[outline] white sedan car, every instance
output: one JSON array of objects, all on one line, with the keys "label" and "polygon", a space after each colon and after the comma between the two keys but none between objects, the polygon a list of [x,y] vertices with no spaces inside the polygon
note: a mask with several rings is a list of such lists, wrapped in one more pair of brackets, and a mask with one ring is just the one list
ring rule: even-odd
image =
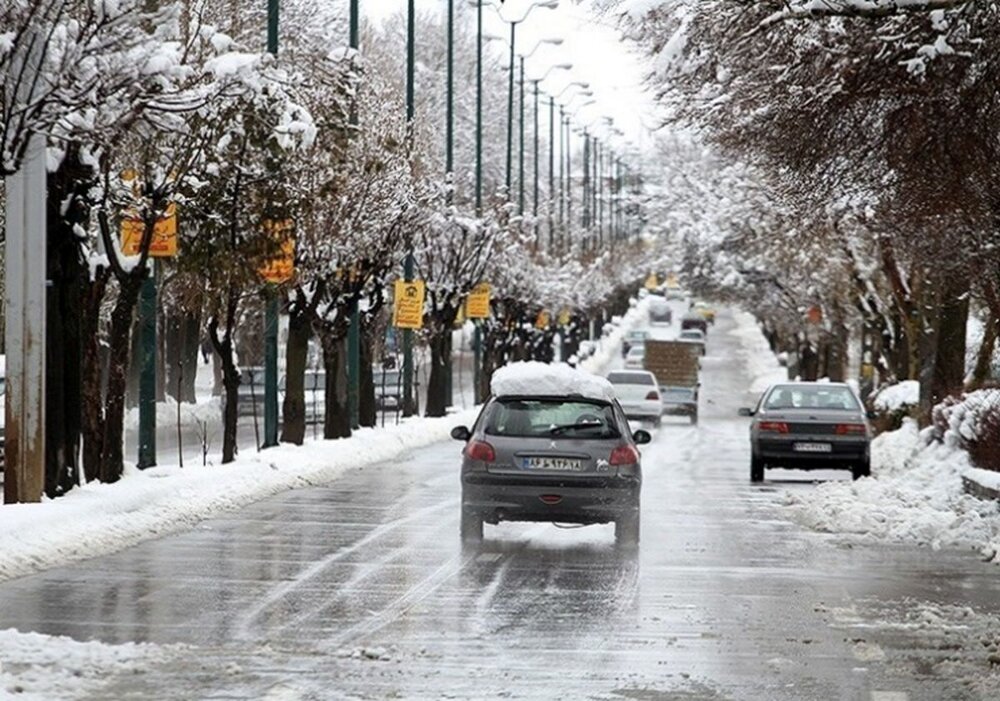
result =
[{"label": "white sedan car", "polygon": [[633,369],[644,369],[645,345],[637,345],[631,347],[625,358],[624,364],[626,368]]},{"label": "white sedan car", "polygon": [[611,372],[607,377],[613,386],[617,397],[628,419],[651,423],[659,423],[663,409],[659,390],[655,376],[650,372],[642,370],[622,370]]}]

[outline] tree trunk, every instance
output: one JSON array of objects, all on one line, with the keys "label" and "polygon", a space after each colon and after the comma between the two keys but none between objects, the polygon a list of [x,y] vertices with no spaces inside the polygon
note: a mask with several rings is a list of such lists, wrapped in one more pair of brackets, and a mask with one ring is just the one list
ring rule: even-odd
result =
[{"label": "tree trunk", "polygon": [[112,312],[109,345],[110,358],[107,394],[105,400],[101,463],[99,473],[101,481],[108,483],[115,482],[121,477],[123,470],[123,435],[125,406],[130,362],[131,341],[134,312],[145,273],[138,269],[120,282],[119,296]]},{"label": "tree trunk", "polygon": [[351,436],[350,418],[346,400],[346,339],[329,330],[324,329],[319,331],[322,348],[325,373],[325,398],[324,439],[329,439],[347,438]]},{"label": "tree trunk", "polygon": [[82,358],[81,396],[82,400],[81,432],[84,476],[88,482],[99,479],[103,439],[104,413],[103,369],[100,327],[100,311],[111,272],[108,268],[100,268],[96,271],[95,278],[86,288],[86,297],[82,312],[81,337],[83,341]]},{"label": "tree trunk", "polygon": [[976,389],[982,387],[988,379],[992,379],[992,362],[996,347],[997,338],[1000,331],[1000,320],[991,310],[984,329],[984,335],[980,347],[970,383],[970,389]]},{"label": "tree trunk", "polygon": [[286,368],[285,391],[282,410],[283,421],[281,441],[301,445],[304,441],[306,425],[305,376],[308,359],[308,343],[312,333],[311,325],[312,312],[296,303],[289,310],[289,329],[286,350]]},{"label": "tree trunk", "polygon": [[233,290],[229,295],[226,306],[226,328],[223,336],[219,337],[219,321],[214,316],[209,323],[209,332],[214,351],[221,361],[224,393],[223,426],[223,445],[222,464],[234,462],[237,451],[238,393],[241,378],[236,366],[234,354],[233,331],[235,326],[238,301],[237,293]]},{"label": "tree trunk", "polygon": [[447,383],[448,361],[451,354],[452,334],[447,328],[442,332],[438,332],[431,336],[429,342],[431,353],[431,365],[428,383],[425,416],[430,417],[441,417],[447,414],[448,399],[447,394]]},{"label": "tree trunk", "polygon": [[948,275],[944,287],[938,325],[938,340],[935,357],[934,373],[931,394],[934,404],[940,403],[945,397],[960,394],[964,386],[966,357],[966,336],[969,307],[969,279],[956,275]]},{"label": "tree trunk", "polygon": [[45,493],[51,498],[66,493],[77,483],[78,458],[81,427],[82,294],[86,268],[74,227],[87,221],[90,209],[83,196],[93,181],[93,168],[81,164],[77,144],[70,144],[60,167],[48,177],[47,211],[47,276],[52,284],[47,291],[46,313],[45,460]]},{"label": "tree trunk", "polygon": [[375,427],[377,423],[377,409],[375,395],[374,359],[372,332],[370,328],[372,322],[368,320],[368,314],[361,314],[360,366],[359,409],[359,425],[365,427]]}]

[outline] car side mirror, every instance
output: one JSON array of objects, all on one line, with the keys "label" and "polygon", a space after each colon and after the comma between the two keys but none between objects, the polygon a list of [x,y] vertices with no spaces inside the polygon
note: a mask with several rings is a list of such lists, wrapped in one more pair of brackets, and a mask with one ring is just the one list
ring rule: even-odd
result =
[{"label": "car side mirror", "polygon": [[744,417],[751,417],[754,415],[754,411],[750,408],[743,407],[738,410],[739,416]]},{"label": "car side mirror", "polygon": [[450,435],[453,439],[468,442],[472,435],[470,430],[465,426],[460,426],[453,428]]},{"label": "car side mirror", "polygon": [[651,434],[647,431],[639,429],[633,434],[633,438],[634,442],[638,445],[642,445],[650,443],[652,440]]}]

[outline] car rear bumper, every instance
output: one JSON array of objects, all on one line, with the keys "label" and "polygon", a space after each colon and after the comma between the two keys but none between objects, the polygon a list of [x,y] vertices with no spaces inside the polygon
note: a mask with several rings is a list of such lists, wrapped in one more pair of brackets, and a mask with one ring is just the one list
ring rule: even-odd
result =
[{"label": "car rear bumper", "polygon": [[681,416],[689,416],[697,414],[697,404],[682,403],[684,404],[663,404],[662,409],[662,415]]},{"label": "car rear bumper", "polygon": [[[605,523],[638,512],[641,483],[639,479],[613,476],[599,476],[566,480],[558,477],[533,479],[529,481],[508,476],[471,473],[462,476],[463,495],[462,502],[464,512],[478,514],[485,522],[519,521],[558,522],[586,524]],[[542,497],[559,499],[547,504]]]},{"label": "car rear bumper", "polygon": [[[768,467],[786,467],[805,470],[816,469],[827,469],[850,465],[869,459],[869,447],[867,442],[859,442],[833,441],[828,438],[824,439],[803,437],[787,441],[759,441],[754,452]],[[792,445],[797,442],[831,443],[831,451],[824,453],[797,452]]]}]

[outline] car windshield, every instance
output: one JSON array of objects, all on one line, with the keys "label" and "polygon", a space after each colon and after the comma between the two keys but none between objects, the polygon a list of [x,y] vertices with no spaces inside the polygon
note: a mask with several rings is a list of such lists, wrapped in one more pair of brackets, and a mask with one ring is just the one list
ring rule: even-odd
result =
[{"label": "car windshield", "polygon": [[486,420],[485,431],[487,435],[508,437],[583,438],[608,439],[621,437],[616,425],[613,406],[609,404],[573,399],[526,398],[522,399],[500,399],[493,404]]},{"label": "car windshield", "polygon": [[608,375],[608,379],[612,384],[621,385],[642,385],[655,386],[655,379],[651,374],[643,372],[613,372]]},{"label": "car windshield", "polygon": [[774,387],[769,394],[765,402],[765,408],[771,410],[802,408],[837,410],[859,410],[858,402],[849,388],[841,386],[817,385],[790,385]]},{"label": "car windshield", "polygon": [[680,337],[684,339],[702,340],[704,336],[700,331],[694,330],[696,331],[686,331],[682,332]]},{"label": "car windshield", "polygon": [[643,346],[633,346],[629,351],[628,355],[634,357],[640,357],[644,356],[645,350]]},{"label": "car windshield", "polygon": [[631,341],[640,341],[645,340],[649,336],[648,332],[642,331],[633,331],[628,334],[628,339]]}]

